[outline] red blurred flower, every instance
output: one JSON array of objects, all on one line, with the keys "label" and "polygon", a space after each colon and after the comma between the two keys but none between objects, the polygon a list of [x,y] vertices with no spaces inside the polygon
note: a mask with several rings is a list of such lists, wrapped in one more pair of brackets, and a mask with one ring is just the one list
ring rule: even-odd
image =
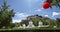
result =
[{"label": "red blurred flower", "polygon": [[46,2],[43,4],[43,8],[46,9],[50,7],[51,5],[51,3],[50,2]]}]

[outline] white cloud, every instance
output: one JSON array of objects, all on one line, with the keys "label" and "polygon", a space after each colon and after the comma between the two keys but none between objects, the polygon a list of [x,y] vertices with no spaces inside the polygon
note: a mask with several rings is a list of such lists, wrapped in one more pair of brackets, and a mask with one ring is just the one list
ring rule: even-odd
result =
[{"label": "white cloud", "polygon": [[53,16],[59,15],[60,13],[59,11],[59,13],[55,12],[53,12]]},{"label": "white cloud", "polygon": [[45,17],[48,17],[48,15],[45,15]]},{"label": "white cloud", "polygon": [[18,23],[22,21],[20,20],[16,20],[18,19],[14,20],[15,19],[11,20],[14,22],[11,23]]},{"label": "white cloud", "polygon": [[34,11],[36,11],[40,12],[41,11],[44,9],[43,7],[41,8]]},{"label": "white cloud", "polygon": [[37,12],[41,11],[41,9],[38,9],[34,11],[39,11]]},{"label": "white cloud", "polygon": [[25,18],[29,16],[30,15],[23,13],[16,13],[15,16],[15,18],[13,18],[13,23],[17,22],[21,22],[21,20],[27,19]]},{"label": "white cloud", "polygon": [[17,15],[15,16],[22,17],[26,17],[30,15],[23,13],[18,13],[14,15]]}]

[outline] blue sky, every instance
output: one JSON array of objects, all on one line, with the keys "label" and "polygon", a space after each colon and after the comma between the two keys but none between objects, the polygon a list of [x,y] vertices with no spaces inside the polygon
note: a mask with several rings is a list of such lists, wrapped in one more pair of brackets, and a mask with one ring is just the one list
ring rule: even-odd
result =
[{"label": "blue sky", "polygon": [[[37,14],[43,16],[51,18],[55,18],[54,19],[56,18],[60,18],[60,8],[58,8],[54,6],[53,5],[51,10],[51,8],[45,9],[42,8],[42,4],[43,4],[45,0],[7,0],[7,4],[11,6],[10,7],[9,9],[14,9],[14,10],[16,13],[14,17],[13,18],[13,22],[19,22],[23,19],[27,19],[25,18],[28,17],[28,16]],[[0,0],[0,6],[3,4],[4,0]]]}]

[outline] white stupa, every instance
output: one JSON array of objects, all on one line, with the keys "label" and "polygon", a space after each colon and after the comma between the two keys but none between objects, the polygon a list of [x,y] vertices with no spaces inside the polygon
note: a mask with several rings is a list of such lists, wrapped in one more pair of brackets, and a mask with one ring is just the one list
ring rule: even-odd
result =
[{"label": "white stupa", "polygon": [[43,22],[39,21],[38,26],[39,27],[43,26]]},{"label": "white stupa", "polygon": [[35,27],[32,21],[30,21],[27,27],[28,28],[30,28]]},{"label": "white stupa", "polygon": [[26,25],[24,24],[23,23],[22,28],[26,28]]},{"label": "white stupa", "polygon": [[50,25],[43,25],[43,23],[44,22],[40,21],[39,21],[38,25],[39,23],[38,27],[48,27]]}]

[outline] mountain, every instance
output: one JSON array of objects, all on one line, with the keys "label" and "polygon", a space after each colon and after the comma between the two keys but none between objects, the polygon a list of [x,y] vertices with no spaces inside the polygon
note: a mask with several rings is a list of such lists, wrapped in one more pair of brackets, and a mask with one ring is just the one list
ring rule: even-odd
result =
[{"label": "mountain", "polygon": [[50,27],[56,26],[57,24],[56,25],[56,20],[48,18],[49,17],[40,16],[36,14],[37,15],[28,16],[26,20],[22,20],[20,23],[22,26],[22,24],[26,24],[26,27],[28,25],[29,21],[32,21],[35,26],[38,26],[38,22],[41,21],[43,22],[43,25],[50,25]]}]

